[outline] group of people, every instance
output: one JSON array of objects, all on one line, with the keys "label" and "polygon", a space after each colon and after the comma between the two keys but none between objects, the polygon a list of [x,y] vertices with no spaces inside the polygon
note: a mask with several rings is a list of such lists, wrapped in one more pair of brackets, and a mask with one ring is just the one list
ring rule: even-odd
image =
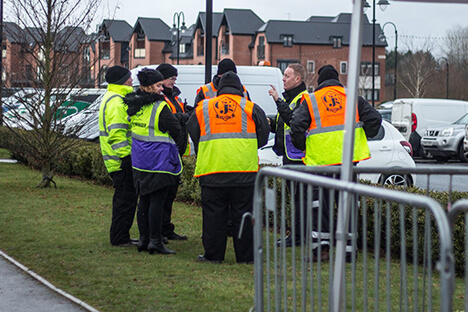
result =
[{"label": "group of people", "polygon": [[[346,96],[335,69],[330,64],[320,69],[317,90],[310,96],[305,85],[305,71],[301,64],[292,64],[285,70],[283,80],[285,92],[280,96],[274,86],[269,91],[277,106],[278,112],[276,118],[267,118],[261,107],[253,102],[237,73],[233,60],[225,59],[218,64],[218,70],[211,83],[198,88],[194,108],[179,100],[180,91],[175,85],[178,73],[175,67],[164,62],[155,69],[143,69],[138,73],[139,89],[133,92],[130,70],[120,66],[109,67],[105,77],[108,84],[108,90],[101,102],[99,121],[101,150],[115,189],[110,232],[110,243],[115,246],[137,246],[138,251],[163,254],[175,254],[165,246],[169,240],[186,240],[187,236],[177,234],[171,220],[172,208],[183,168],[181,156],[190,154],[192,148],[197,156],[194,176],[198,177],[201,188],[203,226],[202,239],[205,253],[197,257],[198,261],[220,263],[224,260],[228,234],[228,222],[232,223],[234,249],[237,263],[253,263],[253,228],[251,222],[246,222],[240,230],[243,214],[252,212],[254,184],[258,168],[258,149],[266,144],[270,131],[276,134],[274,151],[283,157],[283,164],[310,165],[335,165],[341,162]],[[370,157],[366,139],[377,134],[382,117],[363,99],[359,97],[354,162]],[[139,240],[131,239],[129,233],[138,204],[137,221],[140,235]],[[305,233],[299,233],[299,237],[288,237],[285,242],[289,247],[301,240]],[[299,194],[294,195],[295,200],[299,201]]]}]

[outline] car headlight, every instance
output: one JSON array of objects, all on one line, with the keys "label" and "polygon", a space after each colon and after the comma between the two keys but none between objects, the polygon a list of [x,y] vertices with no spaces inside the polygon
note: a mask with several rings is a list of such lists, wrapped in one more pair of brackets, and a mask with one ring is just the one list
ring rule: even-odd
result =
[{"label": "car headlight", "polygon": [[449,128],[446,128],[444,129],[440,132],[440,136],[452,136],[454,131],[453,127]]}]

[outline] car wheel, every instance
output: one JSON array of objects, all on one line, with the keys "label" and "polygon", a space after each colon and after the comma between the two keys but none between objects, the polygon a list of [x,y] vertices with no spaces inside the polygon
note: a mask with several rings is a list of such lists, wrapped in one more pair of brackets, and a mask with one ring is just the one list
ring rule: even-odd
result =
[{"label": "car wheel", "polygon": [[468,162],[468,151],[465,151],[464,148],[463,139],[462,141],[459,145],[458,152],[459,150],[458,154],[461,161],[461,162],[465,163]]},{"label": "car wheel", "polygon": [[384,185],[393,186],[412,186],[413,184],[412,178],[410,175],[394,174],[389,174],[391,175],[386,175],[381,177],[380,182],[380,184]]}]

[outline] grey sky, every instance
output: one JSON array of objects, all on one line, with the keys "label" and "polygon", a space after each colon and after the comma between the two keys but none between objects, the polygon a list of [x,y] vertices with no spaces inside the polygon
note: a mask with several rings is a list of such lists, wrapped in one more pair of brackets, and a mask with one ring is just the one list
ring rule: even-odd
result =
[{"label": "grey sky", "polygon": [[[429,39],[436,50],[435,53],[440,53],[439,49],[443,45],[447,30],[459,26],[464,28],[468,27],[468,4],[427,3],[389,0],[391,4],[384,12],[376,7],[376,22],[382,25],[386,22],[390,21],[396,24],[399,36],[398,41],[398,50],[406,50],[410,47],[420,47]],[[341,13],[351,13],[353,4],[351,0],[256,0],[213,0],[213,12],[222,12],[224,8],[231,8],[252,9],[263,21],[274,20],[305,20],[311,16],[335,16]],[[206,11],[206,0],[179,0],[169,1],[139,0],[135,1],[125,0],[103,0],[101,16],[107,18],[112,17],[115,10],[115,18],[126,20],[132,27],[138,17],[159,17],[172,28],[174,12],[184,11],[186,25],[194,24],[199,11]],[[385,29],[390,49],[394,49],[394,28],[389,24]],[[372,8],[369,8],[366,13],[369,19],[372,20]],[[367,0],[371,5],[373,1]]]}]

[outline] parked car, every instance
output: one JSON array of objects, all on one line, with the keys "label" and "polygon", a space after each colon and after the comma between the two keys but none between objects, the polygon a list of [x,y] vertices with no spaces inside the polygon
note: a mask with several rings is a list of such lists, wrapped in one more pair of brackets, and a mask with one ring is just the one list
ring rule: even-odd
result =
[{"label": "parked car", "polygon": [[377,110],[381,115],[383,120],[386,120],[387,122],[391,122],[391,120],[392,110],[390,109],[379,109]]},{"label": "parked car", "polygon": [[430,153],[436,160],[445,162],[454,156],[459,158],[463,162],[468,162],[467,152],[465,151],[464,144],[464,139],[466,136],[466,126],[468,123],[468,112],[452,124],[435,127],[429,127],[425,132],[421,140],[421,143],[426,151]]},{"label": "parked car", "polygon": [[399,99],[393,101],[391,122],[403,135],[411,144],[414,150],[415,154],[424,158],[428,157],[421,143],[421,138],[427,128],[444,123],[448,124],[453,122],[458,119],[463,115],[468,112],[468,101],[464,101],[445,99],[411,98]]},{"label": "parked car", "polygon": [[[371,155],[370,159],[359,162],[358,167],[408,168],[415,168],[416,166],[412,156],[412,148],[399,131],[387,121],[382,121],[382,124],[377,135],[375,137],[368,139],[368,144],[370,149]],[[416,179],[415,175],[406,176],[397,173],[384,175],[377,173],[367,173],[359,175],[359,179],[368,180],[372,183],[381,183],[389,185],[414,185]],[[274,137],[270,137],[268,143],[263,147],[259,149],[259,154],[260,164],[271,165],[282,165],[282,157],[276,155],[272,149],[274,142]]]}]

